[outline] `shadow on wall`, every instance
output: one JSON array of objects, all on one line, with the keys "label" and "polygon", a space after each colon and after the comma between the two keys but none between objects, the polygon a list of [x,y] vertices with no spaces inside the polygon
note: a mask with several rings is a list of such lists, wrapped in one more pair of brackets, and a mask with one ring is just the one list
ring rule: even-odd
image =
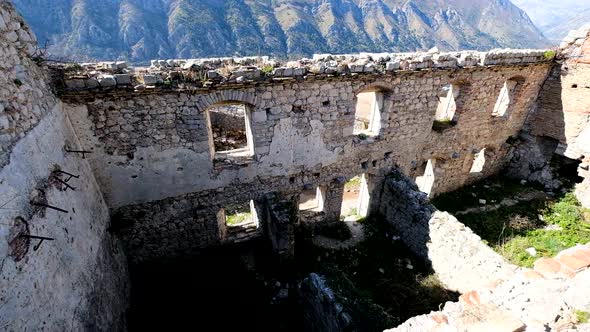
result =
[{"label": "shadow on wall", "polygon": [[[583,95],[586,91],[578,86],[576,75],[582,68],[572,68],[573,72],[569,72],[568,66],[558,62],[553,66],[547,79],[541,89],[536,110],[528,116],[526,125],[517,142],[508,171],[508,175],[517,178],[539,183],[550,189],[555,189],[561,186],[572,186],[585,180],[579,176],[583,170],[579,165],[585,158],[582,144],[588,145],[577,137],[584,129],[583,124],[587,122],[587,109],[590,103]],[[568,183],[559,182],[557,178]]]},{"label": "shadow on wall", "polygon": [[409,248],[435,271],[440,280],[448,289],[463,293],[480,288],[498,279],[508,279],[517,267],[511,264],[481,241],[482,239],[448,213],[439,211],[430,203],[426,194],[420,191],[414,182],[398,170],[394,170],[392,174],[384,178],[378,197],[379,204],[372,213],[377,214],[400,233],[401,239]]}]

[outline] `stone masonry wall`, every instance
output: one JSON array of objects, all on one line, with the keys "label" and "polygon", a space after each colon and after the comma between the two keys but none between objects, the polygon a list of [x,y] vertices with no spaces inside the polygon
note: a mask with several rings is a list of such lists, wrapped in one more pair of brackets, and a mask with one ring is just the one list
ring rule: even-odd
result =
[{"label": "stone masonry wall", "polygon": [[[465,67],[460,69],[401,70],[396,72],[311,76],[262,82],[226,83],[199,88],[163,87],[139,90],[121,88],[62,91],[60,97],[67,104],[66,109],[84,149],[92,151],[88,158],[113,214],[133,215],[131,242],[165,251],[167,246],[158,241],[159,230],[168,227],[200,228],[205,222],[192,223],[193,216],[207,214],[206,220],[213,220],[214,211],[227,204],[259,198],[268,191],[295,194],[318,185],[330,188],[336,195],[326,194],[331,200],[324,205],[333,210],[324,212],[330,218],[338,218],[340,205],[338,193],[348,179],[363,173],[378,174],[397,165],[408,175],[419,176],[419,166],[430,159],[436,159],[434,194],[455,189],[498,171],[505,165],[509,146],[506,141],[519,132],[547,74],[549,63],[542,61],[528,64]],[[209,107],[229,101],[245,103],[251,109],[249,120],[253,138],[254,156],[236,161],[213,162],[206,112]],[[384,101],[381,111],[381,128],[378,137],[353,135],[356,94],[365,90],[381,91]],[[440,90],[451,82],[462,86],[457,100],[456,125],[442,132],[432,130]],[[507,117],[493,117],[492,113],[503,85],[507,79],[516,79],[521,83],[512,99]],[[486,148],[486,162],[481,173],[469,173],[476,154]],[[212,225],[208,230],[207,243],[220,236]]]},{"label": "stone masonry wall", "polygon": [[560,142],[555,152],[572,159],[580,160],[581,162],[578,172],[585,180],[576,186],[576,194],[584,206],[590,207],[590,68],[590,30],[586,28],[571,33],[561,46],[559,60],[552,70],[550,75],[542,89],[537,109],[528,119],[527,126],[531,135],[538,137],[549,137]]},{"label": "stone masonry wall", "polygon": [[419,192],[415,184],[401,173],[397,172],[386,179],[379,199],[381,203],[380,213],[388,223],[401,233],[401,240],[415,253],[430,263],[440,280],[450,289],[463,293],[483,287],[497,280],[508,280],[518,268],[507,262],[498,254],[482,242],[481,238],[448,213],[439,211],[429,203],[424,193]]},{"label": "stone masonry wall", "polygon": [[36,126],[45,113],[52,109],[56,102],[55,96],[45,93],[50,89],[44,72],[34,65],[35,58],[38,54],[36,46],[36,40],[33,34],[25,24],[22,18],[15,10],[9,1],[0,1],[0,57],[2,61],[0,65],[0,86],[3,86],[0,90],[0,166],[4,166],[8,161],[8,156],[15,143],[29,131]]},{"label": "stone masonry wall", "polygon": [[[126,328],[125,313],[128,303],[128,286],[127,265],[121,244],[106,231],[109,218],[109,211],[88,163],[80,155],[65,152],[65,146],[75,149],[80,146],[60,103],[50,91],[47,77],[34,60],[34,38],[10,3],[2,0],[0,6],[0,227],[0,330],[7,331],[107,331],[120,331]],[[41,241],[27,236],[41,236],[52,239]],[[45,204],[62,209],[66,212],[38,205]],[[61,170],[76,176],[71,178]]]},{"label": "stone masonry wall", "polygon": [[312,272],[309,276],[303,279],[298,288],[299,297],[303,303],[305,321],[307,331],[316,332],[325,332],[356,331],[351,316],[345,311],[343,306],[341,305],[333,292],[329,287],[323,277]]}]

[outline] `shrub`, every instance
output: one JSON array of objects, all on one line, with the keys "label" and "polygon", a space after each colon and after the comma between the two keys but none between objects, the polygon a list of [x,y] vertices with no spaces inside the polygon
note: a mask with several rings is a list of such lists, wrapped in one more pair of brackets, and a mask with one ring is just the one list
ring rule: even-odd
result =
[{"label": "shrub", "polygon": [[546,60],[550,60],[554,59],[556,55],[556,51],[552,50],[549,50],[544,52],[544,57]]},{"label": "shrub", "polygon": [[457,124],[455,120],[449,119],[440,119],[434,121],[433,124],[432,128],[434,131],[441,132],[454,126]]},{"label": "shrub", "polygon": [[275,68],[271,65],[266,65],[262,67],[261,70],[263,73],[268,74],[272,73],[272,72],[274,69]]}]

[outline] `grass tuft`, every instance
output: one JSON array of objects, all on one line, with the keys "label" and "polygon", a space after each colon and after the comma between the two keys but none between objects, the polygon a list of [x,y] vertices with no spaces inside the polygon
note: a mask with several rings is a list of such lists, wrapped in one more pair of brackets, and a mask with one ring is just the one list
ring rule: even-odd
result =
[{"label": "grass tuft", "polygon": [[550,60],[554,59],[556,55],[556,51],[552,50],[549,50],[544,52],[544,57],[546,60]]},{"label": "grass tuft", "polygon": [[588,312],[579,310],[575,310],[576,320],[577,318],[578,323],[584,324],[589,322],[590,320],[590,313]]},{"label": "grass tuft", "polygon": [[[579,244],[584,244],[590,242],[590,215],[587,209],[583,209],[573,193],[567,193],[563,196],[550,200],[537,199],[530,201],[522,201],[512,206],[504,206],[492,211],[483,212],[475,212],[458,216],[459,220],[470,228],[495,250],[511,262],[519,266],[532,267],[534,262],[541,257],[551,257],[563,250]],[[497,179],[498,183],[484,182],[454,192],[441,195],[433,200],[433,204],[440,209],[451,213],[477,206],[479,199],[486,199],[488,204],[499,203],[504,198],[510,198],[518,193],[532,189],[517,182]],[[529,248],[534,248],[537,252],[534,257],[525,251]]]},{"label": "grass tuft", "polygon": [[249,212],[240,212],[242,213],[238,213],[226,216],[226,224],[230,226],[240,224],[247,221],[252,218],[252,214]]}]

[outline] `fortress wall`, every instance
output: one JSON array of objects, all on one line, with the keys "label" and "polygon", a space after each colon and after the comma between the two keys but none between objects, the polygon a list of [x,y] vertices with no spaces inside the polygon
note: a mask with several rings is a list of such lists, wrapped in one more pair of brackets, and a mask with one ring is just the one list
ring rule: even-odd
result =
[{"label": "fortress wall", "polygon": [[530,117],[527,122],[530,134],[536,137],[547,137],[556,140],[559,144],[555,152],[569,158],[581,161],[577,173],[584,178],[583,182],[576,186],[576,193],[583,205],[590,207],[590,68],[590,37],[588,29],[583,29],[578,31],[573,31],[568,38],[562,45],[560,60],[552,69],[551,74],[542,88],[537,109]]},{"label": "fortress wall", "polygon": [[[260,198],[266,192],[279,192],[293,195],[319,185],[329,188],[326,197],[333,197],[324,205],[335,211],[325,211],[326,216],[339,215],[341,197],[328,192],[340,193],[347,179],[363,173],[378,177],[397,165],[410,177],[423,176],[423,165],[430,159],[435,160],[433,195],[458,188],[503,169],[509,152],[508,138],[518,134],[547,74],[549,62],[516,65],[478,66],[466,68],[398,71],[394,72],[352,74],[336,76],[313,76],[258,82],[213,84],[208,87],[164,86],[149,88],[66,89],[60,95],[84,150],[93,150],[88,159],[115,219],[114,226],[122,219],[127,242],[142,252],[142,257],[149,257],[151,247],[155,256],[178,251],[178,242],[171,244],[169,249],[161,240],[167,233],[188,232],[213,243],[223,232],[214,226],[216,211],[228,204]],[[213,161],[206,113],[207,107],[229,101],[241,102],[249,105],[254,157],[239,161]],[[379,90],[383,97],[379,135],[375,137],[353,134],[356,93]],[[455,125],[441,132],[432,129],[437,106],[444,87],[452,83],[461,88],[456,100]],[[512,96],[506,117],[491,116],[505,81],[513,78],[520,83]],[[485,163],[481,172],[470,173],[476,156],[485,148]],[[186,246],[195,248],[200,241],[187,241]]]},{"label": "fortress wall", "polygon": [[[65,147],[78,148],[79,144],[61,104],[51,92],[45,71],[35,62],[35,39],[10,3],[3,0],[0,4],[0,245],[0,329],[4,331],[33,331],[124,330],[126,325],[124,314],[128,301],[127,265],[120,243],[107,233],[109,212],[89,165],[79,154],[65,153]],[[40,236],[50,238],[42,242],[29,236]],[[46,204],[62,209],[68,213],[39,205]],[[76,176],[71,178],[58,169]],[[69,189],[60,180],[73,187]]]},{"label": "fortress wall", "polygon": [[448,213],[439,211],[435,208],[408,178],[401,174],[393,172],[391,176],[387,177],[384,183],[379,211],[386,221],[400,233],[402,241],[417,255],[430,265],[446,288],[463,293],[486,286],[498,280],[506,280],[512,277],[517,267],[507,261],[483,242],[479,236]]}]

